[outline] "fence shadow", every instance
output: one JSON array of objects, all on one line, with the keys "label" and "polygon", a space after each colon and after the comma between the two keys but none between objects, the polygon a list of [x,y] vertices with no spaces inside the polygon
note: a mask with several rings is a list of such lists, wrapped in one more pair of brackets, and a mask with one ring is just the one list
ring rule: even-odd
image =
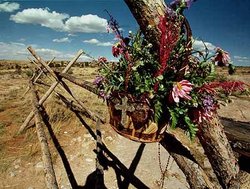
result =
[{"label": "fence shadow", "polygon": [[[136,188],[145,189],[149,189],[149,187],[144,184],[139,178],[134,175],[134,173],[139,162],[145,146],[145,144],[141,144],[139,147],[137,152],[133,160],[129,169],[107,148],[104,144],[101,144],[100,147],[102,151],[103,152],[99,154],[98,159],[100,163],[104,168],[105,169],[109,168],[113,168],[116,174],[118,187],[122,189],[128,188],[129,184],[131,184]],[[84,120],[78,111],[72,109],[72,110],[82,124],[96,141],[97,137],[95,133],[91,128]],[[79,188],[87,188],[91,182],[93,178],[97,178],[95,174],[97,170],[95,171],[89,175],[84,186],[79,186]],[[99,187],[101,189],[106,187],[103,182]],[[102,182],[103,178],[103,174],[98,176],[102,176],[102,178],[99,178]],[[92,189],[94,185],[90,185]],[[124,180],[121,180],[123,176]],[[96,153],[97,153],[95,149],[94,151]]]},{"label": "fence shadow", "polygon": [[[145,146],[145,145],[143,142],[139,147],[135,156],[130,166],[128,171],[132,174],[134,174],[136,169],[138,165],[144,150]],[[130,183],[130,181],[128,177],[125,177],[122,183],[121,184],[120,186],[119,184],[119,188],[128,188],[128,187]]]},{"label": "fence shadow", "polygon": [[95,171],[90,174],[89,174],[87,178],[84,186],[78,186],[78,189],[94,189],[92,188],[97,189],[107,189],[107,188],[104,183],[104,176],[102,172],[101,174],[97,168]]},{"label": "fence shadow", "polygon": [[64,166],[66,172],[70,183],[73,189],[77,189],[78,187],[78,185],[73,173],[72,168],[71,170],[70,164],[65,153],[56,137],[52,128],[51,124],[49,122],[49,116],[43,108],[42,113],[43,114],[42,118],[45,124],[46,125],[53,142],[54,145],[59,155],[60,156]]},{"label": "fence shadow", "polygon": [[[129,169],[104,145],[104,144],[100,144],[101,153],[97,156],[99,162],[105,170],[111,167],[115,171],[117,182],[118,187],[122,189],[126,189],[131,183],[135,188],[146,189],[150,188],[144,184],[139,178],[134,175],[136,169],[141,158],[145,145],[146,144],[141,144],[138,149],[136,154],[129,168]],[[55,135],[52,128],[51,124],[49,122],[49,116],[44,109],[43,112],[43,120],[47,127],[51,137],[54,145],[58,152],[60,156],[62,161],[70,183],[73,189],[106,189],[107,187],[105,186],[103,173],[100,173],[100,170],[97,169],[86,177],[85,185],[83,186],[78,185],[73,173],[66,155]],[[94,139],[97,140],[97,135],[92,129],[84,120],[81,115],[77,110],[71,109],[75,114],[79,120],[82,124],[87,130]],[[96,154],[97,152],[95,149],[94,151]]]}]

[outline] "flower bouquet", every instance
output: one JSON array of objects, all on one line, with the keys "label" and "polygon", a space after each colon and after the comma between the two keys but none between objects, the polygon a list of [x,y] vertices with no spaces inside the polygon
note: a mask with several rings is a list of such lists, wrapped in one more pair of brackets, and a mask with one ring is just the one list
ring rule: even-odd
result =
[{"label": "flower bouquet", "polygon": [[114,63],[108,63],[105,57],[99,58],[100,68],[100,74],[94,81],[98,88],[101,96],[106,100],[109,109],[111,126],[120,134],[135,141],[146,142],[155,142],[161,140],[167,127],[170,126],[173,128],[180,127],[185,130],[189,137],[193,139],[203,121],[209,121],[214,115],[219,107],[221,101],[226,101],[233,92],[245,92],[247,85],[239,81],[218,81],[215,66],[227,66],[231,75],[235,71],[230,59],[229,54],[220,48],[216,48],[212,55],[208,50],[204,42],[204,51],[197,51],[192,48],[194,41],[192,37],[192,33],[188,22],[182,13],[184,9],[189,7],[191,1],[183,0],[175,0],[167,9],[168,15],[168,19],[161,17],[158,25],[161,35],[158,49],[144,37],[141,31],[135,33],[129,32],[128,37],[124,37],[116,20],[110,14],[109,29],[114,32],[118,41],[112,48],[112,52],[115,57],[119,58],[119,61]]}]

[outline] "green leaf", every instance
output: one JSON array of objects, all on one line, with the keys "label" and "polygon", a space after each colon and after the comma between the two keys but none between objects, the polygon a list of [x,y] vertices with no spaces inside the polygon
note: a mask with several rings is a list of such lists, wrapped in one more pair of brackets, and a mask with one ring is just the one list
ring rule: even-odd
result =
[{"label": "green leaf", "polygon": [[154,119],[156,123],[158,123],[160,119],[162,112],[162,105],[160,101],[156,101],[155,105],[154,106]]},{"label": "green leaf", "polygon": [[172,110],[169,108],[169,110],[171,118],[171,128],[175,129],[178,122],[178,114],[177,114]]},{"label": "green leaf", "polygon": [[184,120],[188,127],[188,133],[191,140],[193,140],[195,137],[198,130],[196,126],[190,119],[187,115],[186,117],[185,115]]}]

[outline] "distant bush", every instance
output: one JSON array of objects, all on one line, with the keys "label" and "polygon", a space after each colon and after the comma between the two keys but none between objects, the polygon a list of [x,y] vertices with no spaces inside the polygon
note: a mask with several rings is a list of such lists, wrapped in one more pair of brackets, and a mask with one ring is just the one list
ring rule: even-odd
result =
[{"label": "distant bush", "polygon": [[67,72],[69,74],[73,74],[73,70],[72,69]]},{"label": "distant bush", "polygon": [[16,64],[15,67],[15,73],[20,74],[22,73],[22,67],[20,65]]},{"label": "distant bush", "polygon": [[25,73],[27,76],[31,78],[33,76],[33,72],[30,70],[26,70]]},{"label": "distant bush", "polygon": [[57,68],[60,67],[62,66],[58,63],[57,63],[53,66]]}]

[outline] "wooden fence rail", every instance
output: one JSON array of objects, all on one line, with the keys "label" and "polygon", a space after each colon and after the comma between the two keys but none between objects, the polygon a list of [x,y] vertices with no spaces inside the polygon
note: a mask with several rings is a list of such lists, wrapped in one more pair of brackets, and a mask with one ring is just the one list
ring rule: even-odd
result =
[{"label": "wooden fence rail", "polygon": [[48,144],[47,138],[44,130],[42,124],[43,124],[41,112],[40,113],[39,107],[40,107],[38,98],[33,84],[31,80],[30,82],[30,88],[32,93],[33,101],[33,106],[34,110],[33,111],[35,116],[35,120],[37,135],[41,146],[43,165],[44,163],[44,169],[46,181],[47,188],[50,189],[58,189],[58,185],[56,179],[55,172],[54,172],[52,160],[51,155]]},{"label": "wooden fence rail", "polygon": [[100,121],[103,125],[105,122],[105,120],[91,111],[89,110],[85,107],[78,104],[77,103],[77,102],[72,101],[68,100],[65,96],[60,93],[56,92],[55,94],[57,98],[59,98],[64,104],[67,108],[70,108],[83,114],[88,118],[92,119],[94,121],[100,120]]},{"label": "wooden fence rail", "polygon": [[[42,105],[51,94],[56,87],[59,83],[59,81],[57,81],[53,83],[49,89],[39,101],[39,105]],[[34,112],[32,110],[20,128],[18,132],[18,134],[22,133],[24,129],[28,126],[29,122],[31,121],[34,116]],[[83,52],[84,51],[80,50],[72,61],[67,65],[62,72],[62,73],[66,73],[72,66],[83,53]],[[29,48],[31,48],[30,46]]]},{"label": "wooden fence rail", "polygon": [[64,79],[65,79],[85,89],[94,94],[99,95],[99,91],[98,90],[94,84],[90,82],[82,80],[83,79],[79,79],[66,73],[58,73],[58,75]]}]

